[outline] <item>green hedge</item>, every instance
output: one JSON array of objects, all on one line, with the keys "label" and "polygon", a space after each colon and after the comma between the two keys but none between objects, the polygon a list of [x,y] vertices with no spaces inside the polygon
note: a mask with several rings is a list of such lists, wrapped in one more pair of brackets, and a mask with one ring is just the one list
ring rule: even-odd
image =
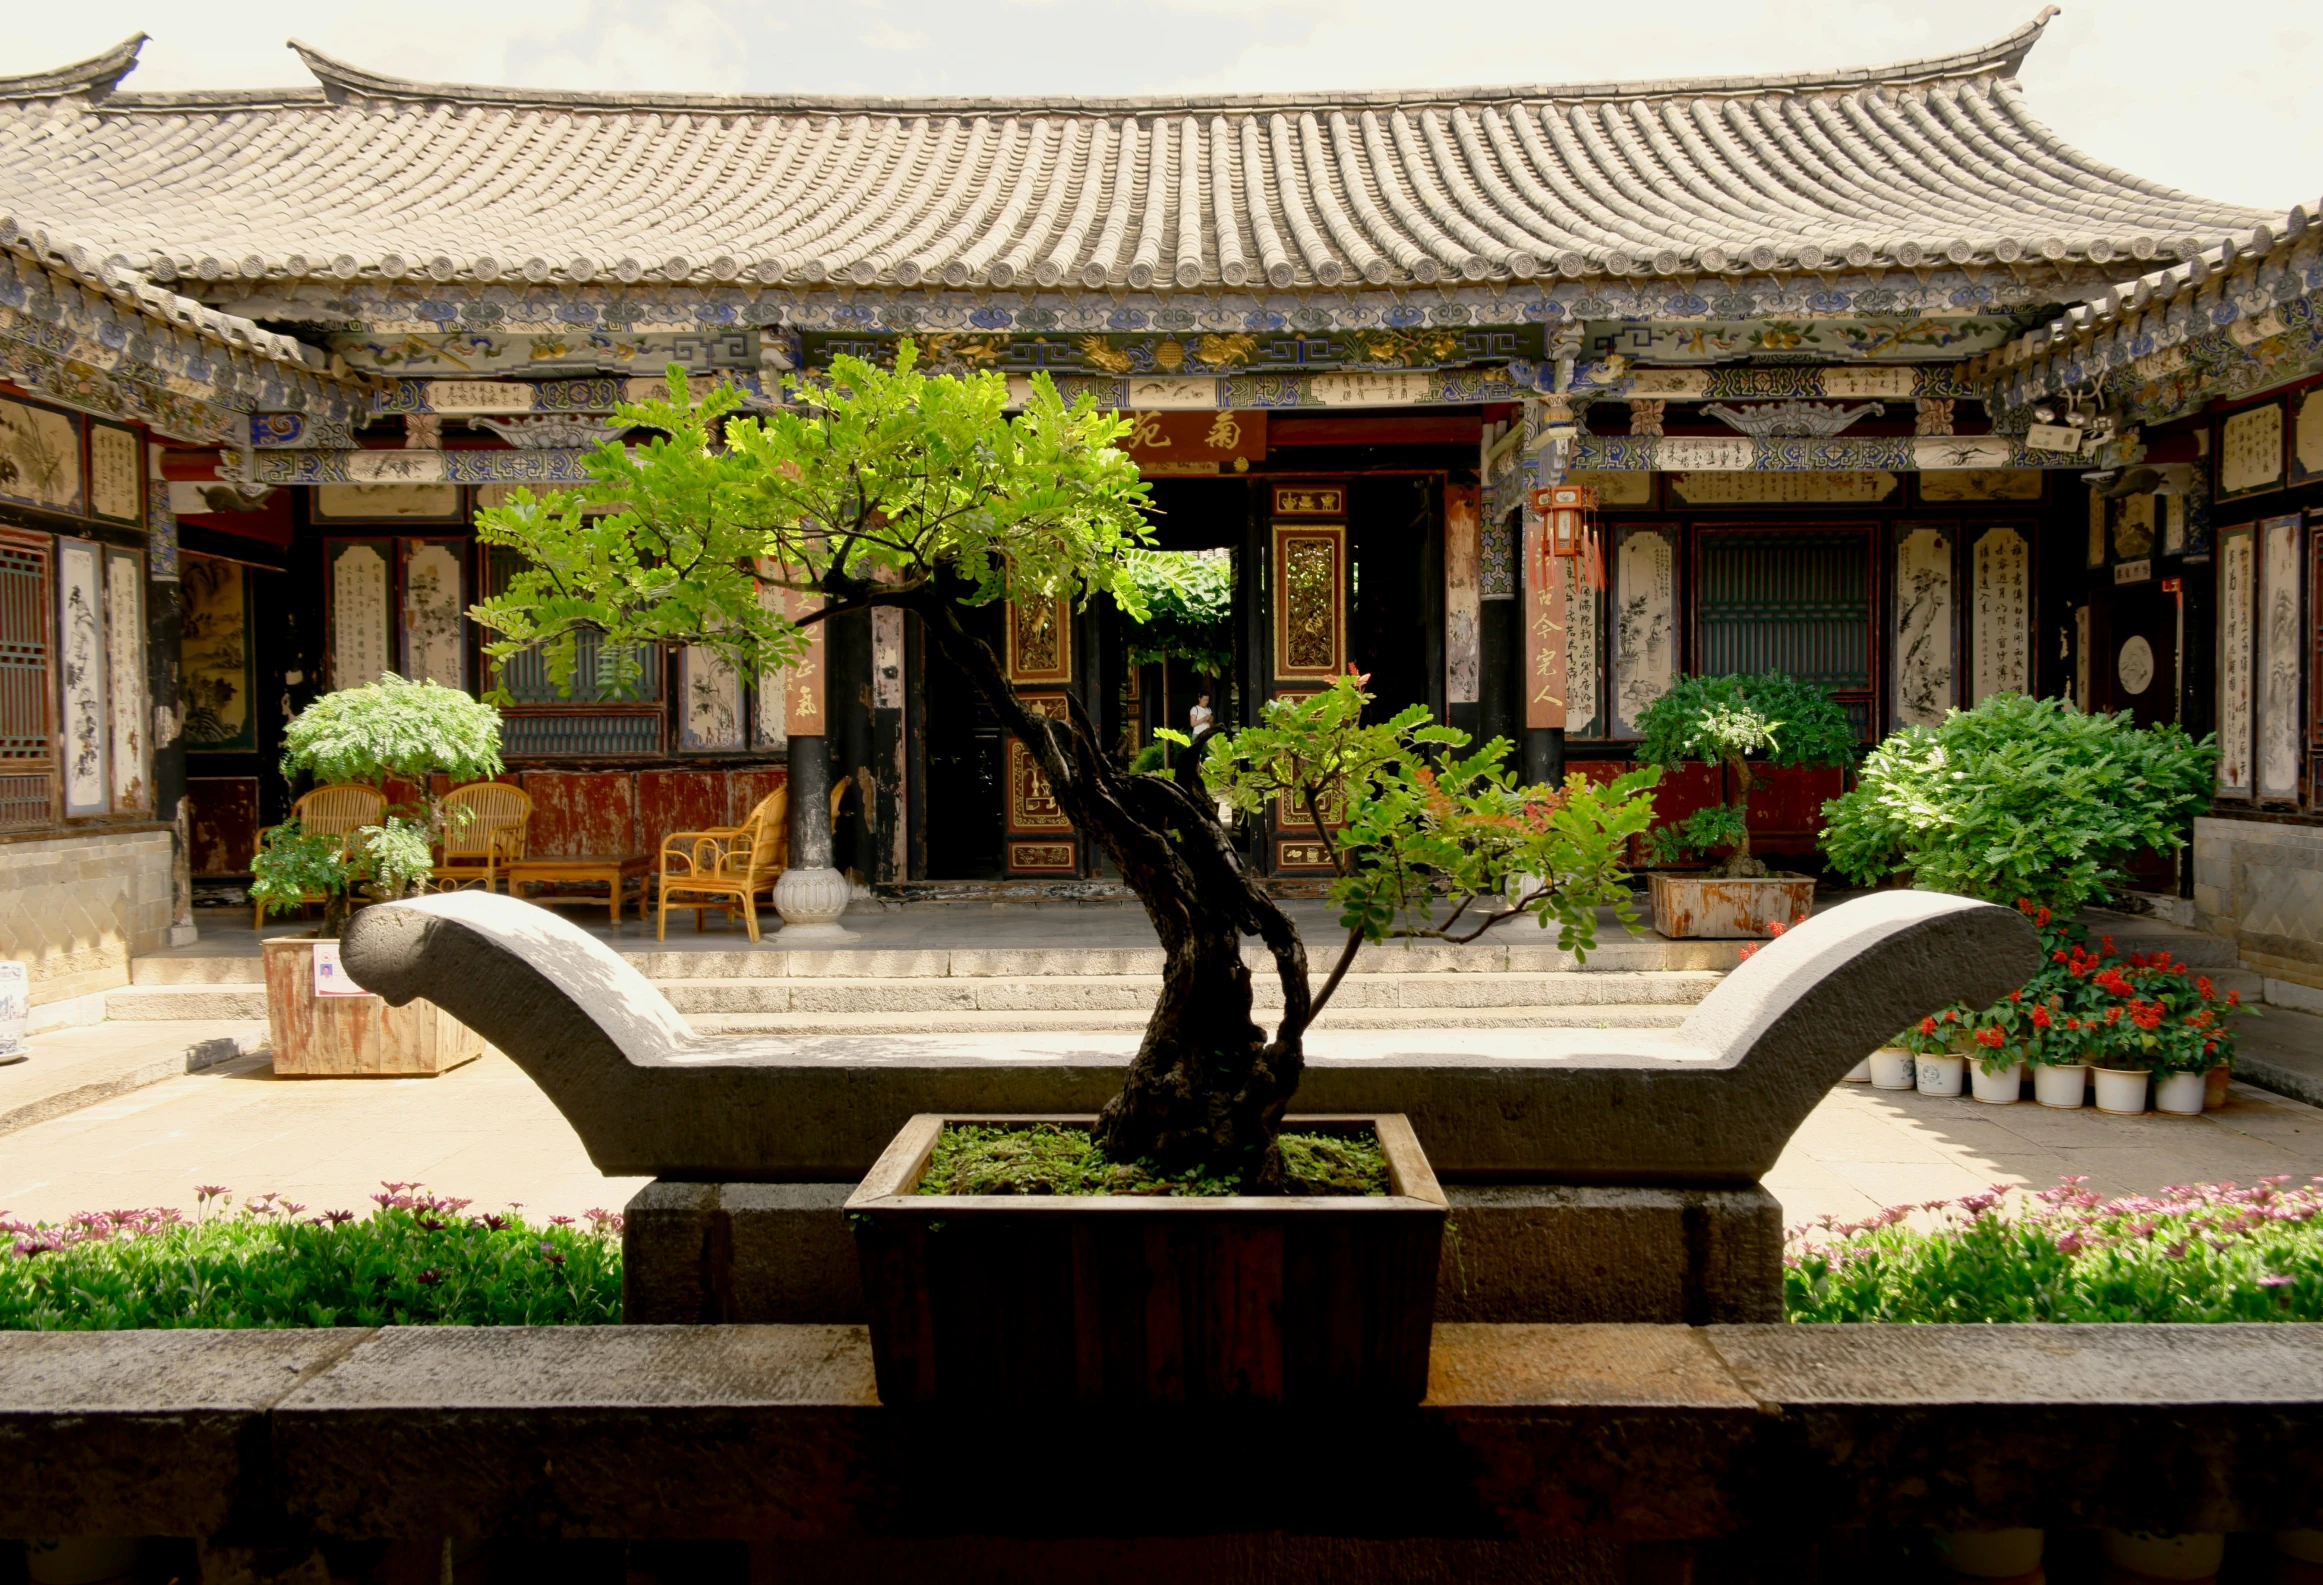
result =
[{"label": "green hedge", "polygon": [[2245,1189],[2229,1183],[2170,1187],[2160,1194],[2105,1201],[2072,1179],[2011,1205],[2004,1186],[1954,1201],[1890,1208],[1863,1222],[1842,1225],[1829,1218],[1793,1230],[1784,1261],[1787,1318],[1805,1322],[2198,1322],[2323,1319],[2323,1177],[2295,1189],[2279,1176]]},{"label": "green hedge", "polygon": [[15,1329],[243,1328],[458,1324],[487,1325],[611,1323],[621,1321],[620,1217],[604,1210],[534,1225],[517,1214],[464,1216],[468,1201],[427,1195],[414,1184],[388,1184],[365,1219],[343,1210],[315,1214],[276,1195],[260,1196],[231,1214],[224,1189],[199,1190],[203,1212],[193,1221],[168,1208],[80,1214],[60,1224],[0,1223],[13,1251],[0,1258],[0,1327]]}]

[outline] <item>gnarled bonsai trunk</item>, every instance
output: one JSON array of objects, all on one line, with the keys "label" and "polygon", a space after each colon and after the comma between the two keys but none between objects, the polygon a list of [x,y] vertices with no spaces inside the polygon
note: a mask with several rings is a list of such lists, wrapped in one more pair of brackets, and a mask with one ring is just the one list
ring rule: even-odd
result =
[{"label": "gnarled bonsai trunk", "polygon": [[1747,822],[1749,793],[1755,785],[1747,758],[1731,755],[1725,763],[1733,774],[1735,790],[1730,805],[1738,815],[1737,834],[1727,861],[1723,868],[1725,876],[1732,878],[1748,878],[1764,876],[1767,872],[1765,864],[1752,858]]},{"label": "gnarled bonsai trunk", "polygon": [[[1310,1014],[1305,951],[1295,927],[1240,861],[1206,796],[1165,776],[1120,774],[1104,757],[1093,725],[1075,701],[1069,722],[1036,717],[1023,707],[991,647],[967,631],[950,601],[928,589],[903,597],[944,659],[964,671],[1007,729],[1034,751],[1062,810],[1112,858],[1154,924],[1165,954],[1162,992],[1122,1091],[1105,1107],[1096,1130],[1102,1146],[1117,1160],[1148,1156],[1172,1172],[1198,1168],[1265,1186],[1280,1177],[1274,1138],[1303,1070],[1302,1034]],[[1273,1041],[1253,1022],[1251,978],[1240,951],[1244,934],[1257,934],[1272,952],[1285,994],[1285,1016]]]}]

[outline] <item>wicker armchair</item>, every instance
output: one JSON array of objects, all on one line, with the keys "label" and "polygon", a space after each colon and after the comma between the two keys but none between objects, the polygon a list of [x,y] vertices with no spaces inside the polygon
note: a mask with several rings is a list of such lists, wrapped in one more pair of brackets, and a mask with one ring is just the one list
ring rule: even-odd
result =
[{"label": "wicker armchair", "polygon": [[[295,801],[289,818],[306,832],[348,838],[363,826],[380,824],[388,808],[386,796],[379,788],[365,784],[330,784],[310,790]],[[265,904],[254,903],[254,929],[264,931]],[[260,829],[253,853],[264,849],[266,838],[277,826]],[[327,900],[322,894],[310,893],[301,896],[301,903],[321,903]]]},{"label": "wicker armchair", "polygon": [[757,894],[770,891],[787,863],[787,788],[780,788],[760,801],[740,827],[669,833],[662,845],[659,858],[657,940],[666,939],[666,916],[673,907],[693,909],[697,931],[704,928],[703,911],[713,907],[729,913],[740,907],[751,942],[760,940],[756,908]]},{"label": "wicker armchair", "polygon": [[490,781],[468,784],[452,790],[441,803],[444,821],[438,859],[431,872],[438,890],[451,890],[480,881],[487,892],[493,889],[497,872],[510,861],[525,857],[532,801],[527,793],[510,784]]}]

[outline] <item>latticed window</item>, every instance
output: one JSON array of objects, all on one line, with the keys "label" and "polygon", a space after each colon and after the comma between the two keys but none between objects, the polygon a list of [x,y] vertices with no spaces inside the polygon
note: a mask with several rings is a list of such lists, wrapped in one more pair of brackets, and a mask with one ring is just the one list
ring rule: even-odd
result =
[{"label": "latticed window", "polygon": [[[583,633],[577,639],[574,676],[570,694],[560,694],[550,677],[545,657],[535,650],[498,663],[487,663],[493,680],[519,704],[566,705],[579,703],[659,699],[661,692],[660,667],[649,657],[627,694],[614,689],[613,647],[601,645],[595,634]],[[508,546],[486,546],[485,582],[487,594],[497,595],[525,564],[521,553]]]},{"label": "latticed window", "polygon": [[1709,674],[1779,671],[1828,689],[1849,712],[1861,734],[1870,730],[1870,692],[1873,672],[1872,563],[1868,530],[1771,531],[1703,529],[1698,541],[1698,672]]},{"label": "latticed window", "polygon": [[0,541],[0,830],[42,825],[53,819],[52,796],[55,763],[51,724],[50,556],[47,550]]},{"label": "latticed window", "polygon": [[[579,635],[571,693],[560,695],[540,652],[529,652],[498,663],[486,662],[487,685],[503,688],[513,703],[503,708],[502,753],[512,758],[583,758],[658,755],[663,749],[666,728],[661,655],[648,655],[627,694],[615,689],[612,646],[603,645],[593,633]],[[510,546],[485,546],[483,576],[486,594],[498,594],[525,564],[521,553]]]}]

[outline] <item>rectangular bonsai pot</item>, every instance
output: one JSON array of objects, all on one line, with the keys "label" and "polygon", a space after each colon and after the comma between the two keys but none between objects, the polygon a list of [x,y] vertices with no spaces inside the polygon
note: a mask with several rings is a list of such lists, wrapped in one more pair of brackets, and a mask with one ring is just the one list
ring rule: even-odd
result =
[{"label": "rectangular bonsai pot", "polygon": [[1094,1117],[918,1114],[902,1129],[847,1202],[867,1301],[879,1395],[887,1405],[1025,1401],[1136,1404],[1236,1401],[1417,1403],[1425,1394],[1438,1260],[1448,1205],[1403,1114],[1291,1116],[1286,1131],[1375,1133],[1388,1163],[1390,1194],[1383,1196],[956,1196],[913,1193],[947,1123],[1093,1125]]},{"label": "rectangular bonsai pot", "polygon": [[1654,930],[1667,939],[1768,939],[1773,923],[1788,927],[1809,915],[1816,882],[1809,876],[1782,874],[1756,878],[1730,879],[1654,871],[1648,875]]}]

